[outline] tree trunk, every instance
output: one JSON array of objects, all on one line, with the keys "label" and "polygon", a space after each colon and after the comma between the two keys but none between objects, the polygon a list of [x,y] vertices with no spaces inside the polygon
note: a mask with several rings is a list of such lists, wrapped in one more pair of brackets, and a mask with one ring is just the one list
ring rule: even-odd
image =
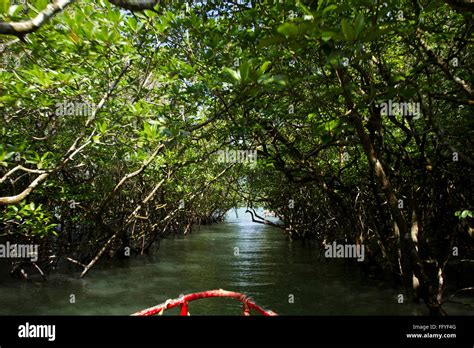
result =
[{"label": "tree trunk", "polygon": [[361,116],[356,109],[350,93],[347,89],[348,82],[345,78],[344,71],[339,68],[335,70],[342,89],[349,115],[350,121],[354,126],[361,142],[361,144],[368,159],[369,164],[377,179],[387,200],[393,220],[396,233],[398,232],[398,236],[399,242],[397,251],[400,256],[402,274],[405,285],[412,295],[413,283],[413,274],[418,280],[422,297],[431,312],[433,307],[438,307],[438,303],[432,301],[438,296],[433,296],[433,289],[430,285],[430,281],[425,271],[415,243],[412,238],[408,224],[402,210],[398,206],[398,199],[395,191],[386,172],[364,127]]}]

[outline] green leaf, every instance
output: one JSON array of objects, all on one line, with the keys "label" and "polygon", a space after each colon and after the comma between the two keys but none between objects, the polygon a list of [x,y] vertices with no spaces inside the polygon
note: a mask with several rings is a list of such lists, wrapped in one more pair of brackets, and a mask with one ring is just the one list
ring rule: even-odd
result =
[{"label": "green leaf", "polygon": [[334,10],[337,9],[338,6],[334,4],[328,6],[322,11],[322,15],[325,15],[326,13]]},{"label": "green leaf", "polygon": [[317,8],[317,12],[321,12],[320,11],[325,3],[327,2],[323,0],[321,0],[317,2],[318,4]]},{"label": "green leaf", "polygon": [[46,8],[49,2],[48,0],[36,0],[34,7],[39,11],[41,11]]},{"label": "green leaf", "polygon": [[107,131],[107,126],[108,126],[107,122],[103,121],[105,122],[99,122],[97,123],[97,127],[98,131],[102,134],[105,134]]},{"label": "green leaf", "polygon": [[326,123],[326,130],[329,131],[333,130],[338,127],[342,123],[341,120],[337,119],[335,120],[333,120]]},{"label": "green leaf", "polygon": [[241,79],[240,71],[236,71],[226,67],[224,68],[224,72],[228,73],[234,80],[238,81],[242,80]]},{"label": "green leaf", "polygon": [[248,61],[242,61],[240,65],[240,77],[242,82],[248,81],[247,80],[249,76],[250,66],[250,65]]},{"label": "green leaf", "polygon": [[313,14],[311,12],[301,1],[297,0],[296,4],[298,8],[300,8],[305,15],[313,17]]},{"label": "green leaf", "polygon": [[3,95],[5,96],[0,96],[0,106],[9,105],[13,105],[16,101],[18,99],[11,95]]},{"label": "green leaf", "polygon": [[10,0],[0,0],[0,14],[6,14],[8,12],[10,5]]},{"label": "green leaf", "polygon": [[137,18],[132,16],[127,19],[127,24],[129,27],[133,32],[137,32],[138,24]]},{"label": "green leaf", "polygon": [[266,72],[271,63],[270,61],[266,61],[260,66],[259,71],[262,75],[263,74]]},{"label": "green leaf", "polygon": [[281,75],[276,75],[264,74],[259,78],[258,83],[260,83],[264,85],[275,84],[282,86],[285,86],[287,83],[285,76]]},{"label": "green leaf", "polygon": [[405,77],[401,75],[395,75],[393,78],[394,82],[405,81]]},{"label": "green leaf", "polygon": [[332,37],[334,33],[327,31],[323,31],[321,34],[321,39],[326,42],[330,40]]},{"label": "green leaf", "polygon": [[354,32],[353,28],[347,19],[343,19],[341,22],[343,34],[347,40],[352,41],[354,38]]},{"label": "green leaf", "polygon": [[461,211],[462,210],[455,212],[455,216],[456,216],[460,219],[466,219],[464,218],[468,217],[472,218],[473,216],[473,212],[469,210],[465,210]]},{"label": "green leaf", "polygon": [[279,33],[283,35],[287,38],[291,37],[289,36],[294,36],[298,34],[298,28],[295,24],[291,23],[285,23],[281,25],[280,25],[277,30]]},{"label": "green leaf", "polygon": [[355,38],[358,38],[360,34],[364,28],[365,24],[365,19],[363,15],[361,14],[357,14],[355,21]]}]

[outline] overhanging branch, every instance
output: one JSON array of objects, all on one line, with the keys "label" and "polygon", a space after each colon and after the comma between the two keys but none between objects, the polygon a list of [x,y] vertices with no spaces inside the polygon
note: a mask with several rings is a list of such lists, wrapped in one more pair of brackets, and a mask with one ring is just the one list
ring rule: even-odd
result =
[{"label": "overhanging branch", "polygon": [[[36,17],[29,20],[18,22],[0,22],[0,34],[9,35],[13,35],[22,38],[27,34],[34,32],[50,20],[53,16],[62,11],[69,5],[75,2],[75,0],[56,0],[49,4],[48,4],[44,10],[40,11]],[[109,0],[109,2],[121,8],[133,11],[154,10],[154,6],[156,6],[161,0]]]},{"label": "overhanging branch", "polygon": [[133,11],[154,10],[154,6],[156,6],[159,2],[160,4],[160,0],[109,0],[109,2],[119,7]]},{"label": "overhanging branch", "polygon": [[76,1],[74,0],[57,0],[52,3],[48,4],[46,8],[40,12],[38,14],[35,18],[26,21],[16,22],[0,22],[0,34],[11,35],[22,37],[27,34],[35,31],[40,28],[43,24],[47,23],[54,15],[61,11],[67,6]]}]

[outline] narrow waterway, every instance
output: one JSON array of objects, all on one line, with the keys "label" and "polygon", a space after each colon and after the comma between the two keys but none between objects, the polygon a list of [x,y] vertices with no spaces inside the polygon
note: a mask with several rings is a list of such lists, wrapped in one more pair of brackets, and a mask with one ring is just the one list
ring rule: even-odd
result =
[{"label": "narrow waterway", "polygon": [[[329,262],[320,256],[316,249],[294,242],[288,242],[281,230],[260,224],[252,223],[243,210],[239,210],[237,219],[234,211],[229,213],[226,223],[202,227],[185,237],[164,239],[161,243],[159,251],[153,256],[134,258],[130,260],[96,268],[84,279],[78,279],[78,274],[69,275],[57,274],[51,275],[47,282],[34,284],[12,279],[3,279],[0,284],[0,314],[79,315],[125,315],[179,296],[180,294],[220,288],[249,294],[259,305],[285,315],[417,315],[426,313],[424,306],[410,303],[399,304],[397,300],[398,291],[376,283],[368,284],[362,280],[357,268],[348,266],[339,260]],[[240,314],[240,303],[227,299],[209,299],[190,303],[190,314],[215,315]],[[451,314],[464,314],[465,310],[452,307]],[[73,294],[76,303],[70,302]]]}]

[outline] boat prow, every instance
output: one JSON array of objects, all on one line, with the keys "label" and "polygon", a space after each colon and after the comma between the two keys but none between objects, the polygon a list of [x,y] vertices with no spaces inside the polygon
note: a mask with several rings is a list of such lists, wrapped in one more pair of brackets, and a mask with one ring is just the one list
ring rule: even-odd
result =
[{"label": "boat prow", "polygon": [[245,295],[237,292],[228,291],[221,289],[216,290],[212,290],[184,295],[179,297],[178,299],[170,299],[161,304],[140,311],[132,314],[132,316],[143,316],[162,315],[167,310],[178,306],[181,308],[180,313],[181,316],[185,316],[189,315],[188,307],[190,302],[201,299],[210,298],[231,298],[240,301],[242,304],[243,316],[249,316],[252,310],[265,316],[276,316],[277,314],[270,310],[263,309]]}]

